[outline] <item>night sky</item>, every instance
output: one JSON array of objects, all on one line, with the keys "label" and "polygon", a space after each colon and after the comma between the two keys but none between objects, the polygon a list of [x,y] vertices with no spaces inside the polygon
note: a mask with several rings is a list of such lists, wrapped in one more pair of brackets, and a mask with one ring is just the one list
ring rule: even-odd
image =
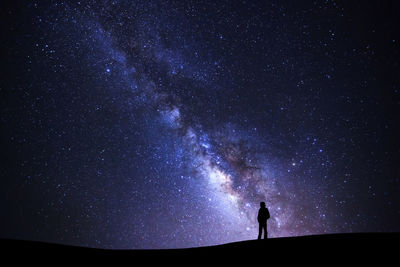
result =
[{"label": "night sky", "polygon": [[400,133],[399,129],[400,99],[400,5],[395,1],[159,1],[1,1],[1,44],[0,120],[1,135],[0,204],[1,212],[0,237],[33,240],[103,248],[173,248],[203,246],[256,238],[258,233],[257,214],[260,201],[265,201],[272,215],[268,223],[269,237],[276,237],[334,233],[400,231]]}]

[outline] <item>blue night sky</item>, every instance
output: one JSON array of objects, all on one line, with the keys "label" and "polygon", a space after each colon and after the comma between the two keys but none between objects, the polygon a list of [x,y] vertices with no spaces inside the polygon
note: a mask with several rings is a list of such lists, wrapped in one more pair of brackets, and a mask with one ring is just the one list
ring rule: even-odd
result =
[{"label": "blue night sky", "polygon": [[1,156],[0,206],[2,215],[0,237],[33,240],[103,248],[175,248],[211,245],[256,238],[258,233],[257,214],[260,201],[265,201],[271,213],[267,228],[271,237],[295,236],[330,233],[400,231],[399,170],[400,40],[398,32],[400,5],[394,1],[351,2],[345,1],[156,1],[4,1],[1,5],[2,42],[0,98]]}]

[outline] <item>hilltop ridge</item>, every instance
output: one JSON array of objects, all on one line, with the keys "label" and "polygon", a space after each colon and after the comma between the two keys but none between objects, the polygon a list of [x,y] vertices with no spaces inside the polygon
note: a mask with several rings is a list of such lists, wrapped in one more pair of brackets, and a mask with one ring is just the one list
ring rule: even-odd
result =
[{"label": "hilltop ridge", "polygon": [[396,259],[397,246],[400,240],[400,233],[355,233],[351,234],[335,234],[277,238],[273,238],[265,240],[250,240],[211,246],[177,249],[113,250],[82,247],[31,241],[4,239],[0,240],[2,256],[9,257],[15,260],[27,260],[35,262],[54,264],[53,258],[62,262],[81,263],[102,263],[129,262],[133,264],[140,260],[144,260],[148,262],[157,262],[161,264],[166,262],[183,263],[241,263],[262,262],[269,264],[284,262],[290,262],[295,263],[299,262],[327,264],[336,262],[341,264],[351,261],[359,263],[364,262],[369,263],[373,261],[381,263]]}]

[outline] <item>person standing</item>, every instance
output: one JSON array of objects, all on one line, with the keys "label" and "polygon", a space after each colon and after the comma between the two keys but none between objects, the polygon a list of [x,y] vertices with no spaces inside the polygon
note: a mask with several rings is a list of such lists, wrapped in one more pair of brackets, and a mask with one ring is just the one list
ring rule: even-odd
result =
[{"label": "person standing", "polygon": [[264,239],[266,239],[268,238],[267,225],[267,221],[270,217],[270,214],[268,208],[266,208],[265,202],[260,202],[260,207],[257,218],[259,225],[259,232],[258,239],[260,240],[262,235],[262,231],[264,228]]}]

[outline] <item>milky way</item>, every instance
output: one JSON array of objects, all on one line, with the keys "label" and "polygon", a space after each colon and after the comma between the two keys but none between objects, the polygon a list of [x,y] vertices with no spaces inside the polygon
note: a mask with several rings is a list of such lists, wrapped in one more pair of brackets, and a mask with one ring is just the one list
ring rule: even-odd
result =
[{"label": "milky way", "polygon": [[1,48],[6,54],[4,68],[7,79],[2,82],[2,117],[4,178],[2,182],[2,209],[8,219],[2,222],[1,237],[27,239],[104,248],[172,248],[210,245],[256,238],[258,233],[257,214],[260,201],[265,201],[271,213],[268,228],[270,237],[365,231],[399,231],[399,168],[393,163],[398,153],[396,111],[399,107],[398,57],[399,53],[392,6],[373,4],[358,7],[330,1],[297,4],[274,1],[266,3],[195,1],[81,1],[76,3],[39,1],[5,6],[4,24],[7,31]]}]

